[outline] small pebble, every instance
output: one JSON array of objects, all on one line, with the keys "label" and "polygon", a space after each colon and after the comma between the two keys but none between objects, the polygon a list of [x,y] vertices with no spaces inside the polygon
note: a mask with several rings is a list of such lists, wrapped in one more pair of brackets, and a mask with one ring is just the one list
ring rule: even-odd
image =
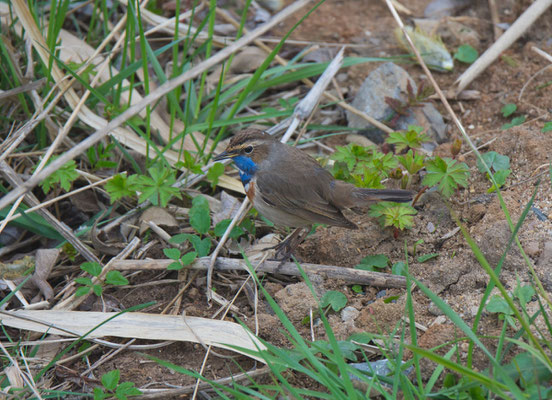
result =
[{"label": "small pebble", "polygon": [[349,306],[344,308],[341,312],[341,318],[343,322],[355,321],[356,317],[360,314],[360,311],[353,307]]},{"label": "small pebble", "polygon": [[377,299],[384,297],[386,294],[386,290],[382,290],[380,291],[376,294],[376,298],[379,298]]},{"label": "small pebble", "polygon": [[533,206],[532,205],[531,210],[540,221],[546,221],[548,218],[542,211],[537,208]]},{"label": "small pebble", "polygon": [[432,222],[428,222],[427,227],[428,232],[430,233],[434,233],[436,229],[433,223]]},{"label": "small pebble", "polygon": [[438,316],[443,315],[443,311],[439,308],[436,306],[434,302],[431,302],[428,306],[428,312],[432,314],[433,315]]}]

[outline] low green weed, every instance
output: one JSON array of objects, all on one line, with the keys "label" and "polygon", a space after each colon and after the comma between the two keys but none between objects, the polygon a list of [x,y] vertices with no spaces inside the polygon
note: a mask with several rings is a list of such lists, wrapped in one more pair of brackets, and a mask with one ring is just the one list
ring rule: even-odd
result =
[{"label": "low green weed", "polygon": [[[493,177],[495,181],[500,189],[505,183],[507,177],[511,174],[510,165],[510,160],[508,156],[502,155],[494,151],[492,151],[482,154],[482,158],[493,173]],[[488,179],[491,180],[487,172],[486,174],[483,164],[480,160],[477,160],[477,168],[481,173],[485,173]],[[494,184],[488,189],[488,193],[495,192],[497,188]]]},{"label": "low green weed", "polygon": [[[510,122],[504,124],[501,129],[504,130],[520,125],[524,123],[526,119],[525,114],[520,116],[516,116],[512,118]],[[502,107],[501,112],[503,117],[507,118],[513,115],[517,111],[517,107],[514,103],[509,103]]]},{"label": "low green weed", "polygon": [[120,400],[125,400],[130,397],[142,395],[141,391],[135,387],[133,382],[120,382],[120,371],[116,369],[104,374],[101,379],[102,387],[95,387],[93,393],[94,400],[101,400],[113,397]]},{"label": "low green weed", "polygon": [[[402,188],[408,188],[414,177],[422,171],[426,172],[421,184],[429,186],[436,186],[438,191],[448,198],[460,187],[466,187],[469,175],[469,169],[466,164],[447,157],[442,158],[438,156],[431,157],[420,150],[423,144],[431,139],[417,126],[410,126],[406,131],[391,133],[385,142],[395,148],[393,152],[383,153],[376,146],[364,147],[354,144],[343,147],[337,147],[336,151],[331,158],[335,161],[331,171],[335,177],[354,184],[359,187],[378,188],[383,188],[382,181],[387,178],[398,180]],[[381,225],[399,230],[411,228],[416,210],[408,204],[399,204],[387,202],[376,203],[371,208],[370,215],[378,219]]]},{"label": "low green weed", "polygon": [[[126,285],[130,282],[118,271],[113,270],[106,273],[104,282],[94,283],[92,279],[88,277],[79,277],[75,279],[75,283],[82,285],[75,291],[75,296],[80,297],[88,294],[92,291],[97,297],[102,296],[105,285],[112,285],[119,286]],[[99,278],[102,272],[102,268],[100,264],[93,262],[85,262],[80,267],[82,271],[86,272],[94,277]]]},{"label": "low green weed", "polygon": [[[64,190],[68,192],[71,188],[72,182],[80,176],[76,170],[76,162],[72,160],[66,163],[52,174],[41,182],[40,185],[42,189],[45,194],[49,193],[51,189],[58,185]],[[57,156],[52,156],[46,165],[47,165],[59,157]]]},{"label": "low green weed", "polygon": [[[211,230],[212,219],[211,221],[209,204],[207,200],[204,196],[198,195],[192,201],[192,206],[189,212],[189,218],[190,224],[195,233],[187,233],[175,235],[170,239],[170,243],[181,245],[189,241],[193,249],[183,254],[179,249],[173,248],[164,249],[164,254],[170,259],[175,261],[168,266],[168,270],[178,270],[193,263],[199,257],[204,257],[208,255],[216,238],[220,238],[225,232],[232,219],[226,219],[217,223],[215,227]],[[251,219],[245,218],[240,225],[234,227],[228,236],[234,240],[249,233],[255,234],[254,225]]]},{"label": "low green weed", "polygon": [[456,52],[453,57],[461,62],[468,64],[472,64],[477,59],[479,55],[476,49],[472,47],[473,46],[466,44],[460,45]]}]

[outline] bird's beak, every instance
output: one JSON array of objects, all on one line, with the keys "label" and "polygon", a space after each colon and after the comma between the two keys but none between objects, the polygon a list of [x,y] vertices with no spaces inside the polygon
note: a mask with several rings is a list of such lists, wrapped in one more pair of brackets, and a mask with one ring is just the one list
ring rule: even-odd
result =
[{"label": "bird's beak", "polygon": [[214,161],[220,161],[225,159],[230,158],[233,156],[226,151],[223,152],[213,158]]}]

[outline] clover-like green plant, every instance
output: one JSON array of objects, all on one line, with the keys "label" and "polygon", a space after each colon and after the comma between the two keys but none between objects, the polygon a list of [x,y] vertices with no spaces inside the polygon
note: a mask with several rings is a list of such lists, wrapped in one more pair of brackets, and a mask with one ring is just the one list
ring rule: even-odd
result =
[{"label": "clover-like green plant", "polygon": [[[43,180],[40,185],[44,193],[47,194],[55,185],[59,185],[63,190],[68,191],[71,189],[72,182],[80,176],[76,170],[76,163],[74,160],[70,160],[59,168],[54,172]],[[60,156],[52,156],[46,165],[49,164]]]},{"label": "clover-like green plant", "polygon": [[386,142],[395,146],[395,151],[399,153],[406,149],[417,149],[421,148],[422,144],[426,142],[430,142],[431,138],[424,132],[422,127],[414,125],[409,125],[407,131],[401,131],[391,132],[386,139]]},{"label": "clover-like green plant", "polygon": [[[110,285],[119,286],[126,285],[130,282],[122,275],[120,271],[112,270],[113,271],[108,271],[103,282],[94,283],[92,279],[88,277],[79,277],[75,279],[75,283],[83,285],[76,289],[75,296],[78,297],[83,296],[88,294],[92,291],[97,296],[102,296],[105,285]],[[101,265],[95,262],[85,262],[80,266],[81,270],[89,274],[94,277],[99,278],[102,272],[102,269]]]},{"label": "clover-like green plant", "polygon": [[102,400],[113,397],[120,400],[125,400],[130,397],[142,395],[142,393],[139,389],[135,387],[133,382],[120,382],[120,371],[117,368],[102,375],[101,380],[102,387],[95,387],[93,391],[94,400]]},{"label": "clover-like green plant", "polygon": [[[510,164],[510,160],[508,156],[502,155],[494,151],[490,151],[482,155],[482,158],[493,173],[493,177],[497,185],[493,184],[488,190],[488,194],[496,191],[497,187],[500,188],[505,184],[507,178],[511,173]],[[478,170],[486,175],[490,181],[490,178],[484,167],[482,162],[478,159],[477,164]]]},{"label": "clover-like green plant", "polygon": [[424,185],[431,186],[437,185],[439,191],[447,198],[451,196],[458,187],[467,187],[469,174],[469,169],[466,164],[447,157],[443,158],[438,156],[426,162],[426,169],[427,173],[422,182]]}]

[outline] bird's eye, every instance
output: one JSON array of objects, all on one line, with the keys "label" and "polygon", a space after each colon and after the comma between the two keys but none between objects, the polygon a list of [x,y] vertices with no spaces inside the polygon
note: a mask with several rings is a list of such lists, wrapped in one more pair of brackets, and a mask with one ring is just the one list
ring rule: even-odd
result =
[{"label": "bird's eye", "polygon": [[244,152],[247,154],[248,154],[252,153],[253,149],[253,146],[248,146],[244,148]]}]

